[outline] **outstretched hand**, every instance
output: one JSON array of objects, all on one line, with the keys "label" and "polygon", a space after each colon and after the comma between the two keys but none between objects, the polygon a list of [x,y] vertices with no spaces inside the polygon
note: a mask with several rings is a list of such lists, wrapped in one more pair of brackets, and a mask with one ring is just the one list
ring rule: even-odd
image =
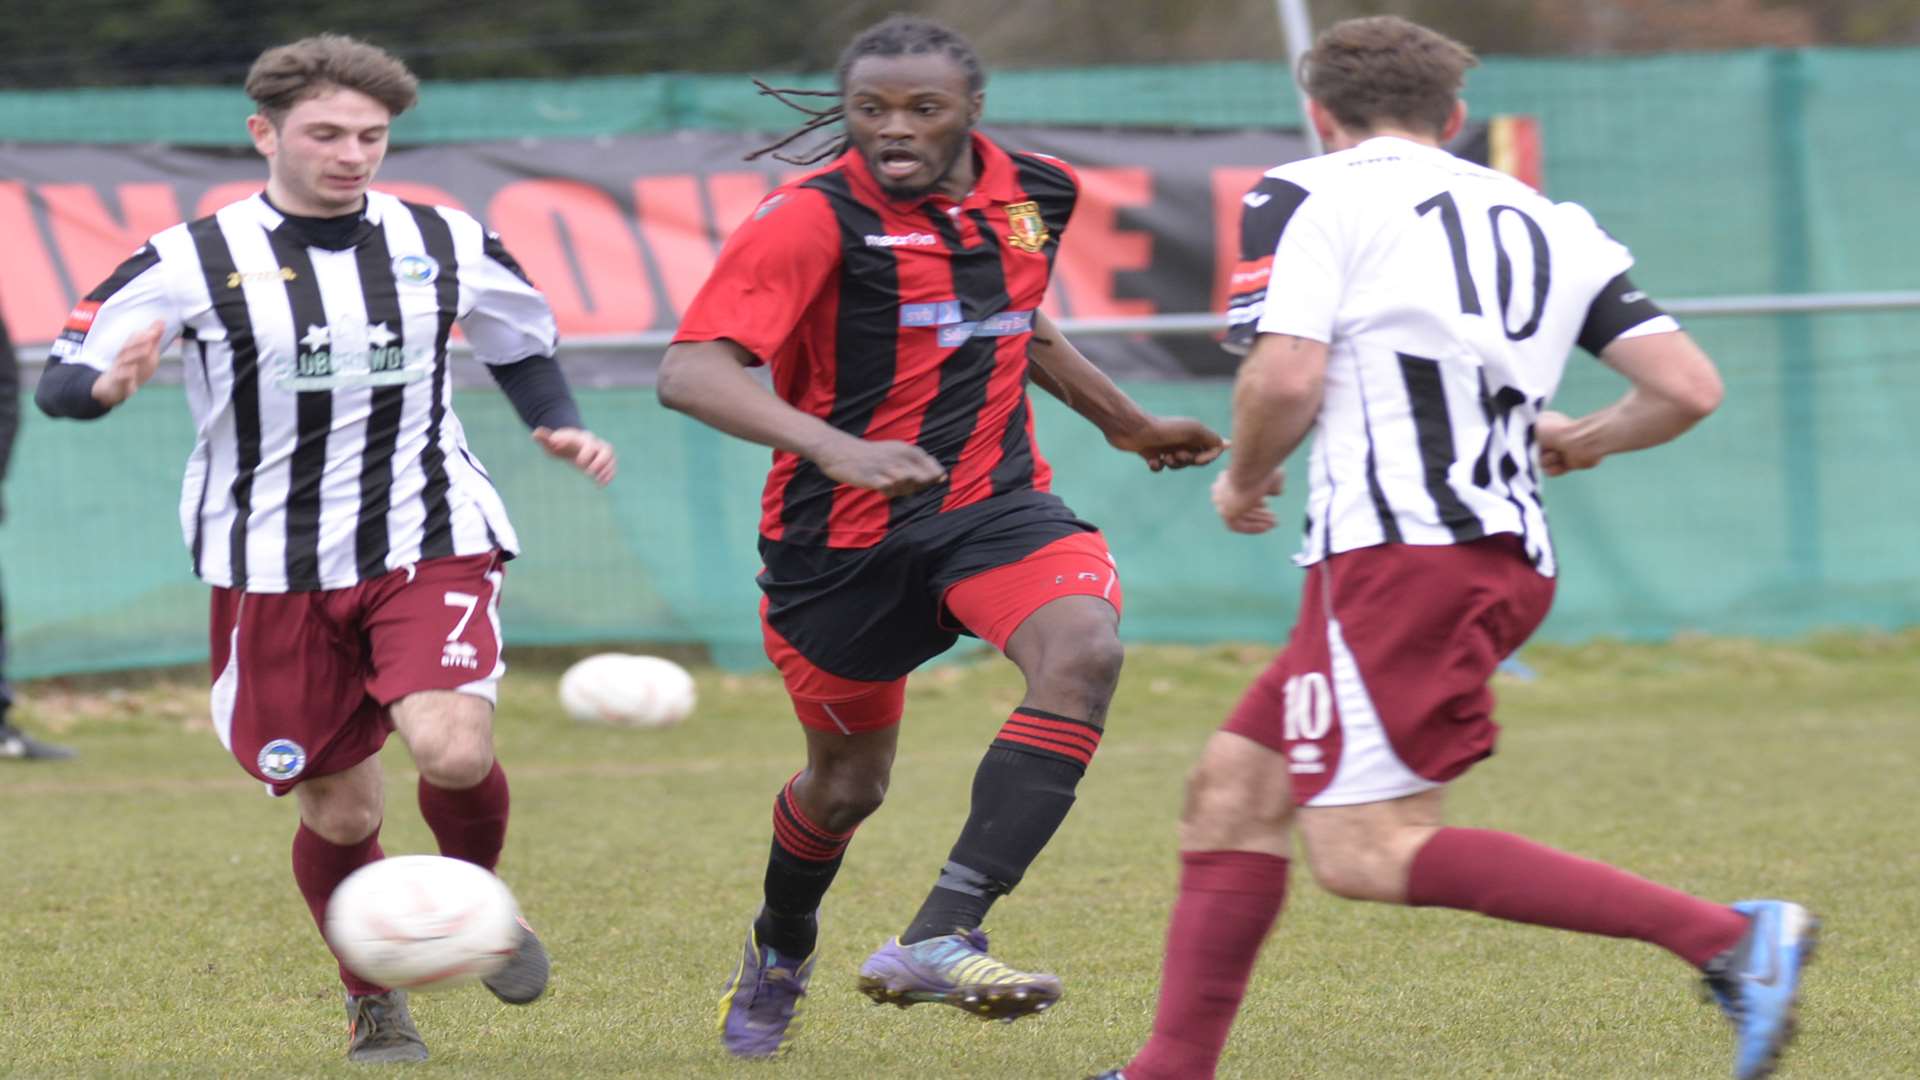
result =
[{"label": "outstretched hand", "polygon": [[1266,501],[1268,497],[1280,495],[1284,489],[1285,473],[1283,468],[1277,468],[1261,483],[1249,489],[1235,484],[1231,470],[1222,471],[1213,484],[1211,494],[1213,503],[1223,522],[1231,531],[1248,534],[1264,533],[1278,525],[1278,518]]},{"label": "outstretched hand", "polygon": [[570,427],[557,429],[541,427],[532,431],[532,438],[550,455],[570,463],[601,486],[605,486],[614,478],[617,468],[617,455],[610,444],[584,429]]},{"label": "outstretched hand", "polygon": [[157,369],[165,326],[165,321],[155,320],[145,328],[131,336],[121,347],[110,367],[95,380],[92,389],[94,399],[109,409],[121,404],[152,378]]},{"label": "outstretched hand", "polygon": [[1131,431],[1107,436],[1109,443],[1117,449],[1139,454],[1153,472],[1168,468],[1177,469],[1210,463],[1219,457],[1229,446],[1228,440],[1200,421],[1183,417],[1149,417],[1146,423]]}]

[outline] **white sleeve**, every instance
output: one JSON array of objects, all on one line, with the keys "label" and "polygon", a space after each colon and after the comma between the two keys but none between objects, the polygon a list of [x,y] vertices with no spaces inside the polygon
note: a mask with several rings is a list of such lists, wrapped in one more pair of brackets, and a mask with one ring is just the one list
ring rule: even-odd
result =
[{"label": "white sleeve", "polygon": [[1310,194],[1301,202],[1281,234],[1275,251],[1257,332],[1291,335],[1327,343],[1332,341],[1336,316],[1345,291],[1346,255],[1329,196]]},{"label": "white sleeve", "polygon": [[495,234],[482,231],[476,259],[462,261],[459,280],[464,294],[460,324],[478,360],[490,365],[509,364],[534,356],[553,356],[558,344],[557,326],[549,301],[531,282]]},{"label": "white sleeve", "polygon": [[158,319],[166,325],[161,340],[163,347],[182,331],[183,312],[170,291],[168,270],[152,242],[142,246],[75,306],[50,350],[50,357],[60,362],[85,364],[101,371],[109,369],[126,340]]}]

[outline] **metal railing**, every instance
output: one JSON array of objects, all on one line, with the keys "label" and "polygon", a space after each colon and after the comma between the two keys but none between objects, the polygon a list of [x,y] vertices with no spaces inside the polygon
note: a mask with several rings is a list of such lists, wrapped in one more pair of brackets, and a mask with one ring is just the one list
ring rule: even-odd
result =
[{"label": "metal railing", "polygon": [[[1798,314],[1820,314],[1920,310],[1920,291],[1878,291],[1810,294],[1777,294],[1684,298],[1661,301],[1661,307],[1674,316],[1703,317]],[[1062,331],[1073,336],[1174,335],[1215,333],[1225,329],[1225,318],[1222,314],[1208,312],[1101,318],[1061,318],[1058,323]],[[627,334],[566,337],[566,345],[596,349],[661,349],[671,343],[674,330],[650,330]],[[20,349],[22,360],[45,360],[48,351],[45,346]],[[459,355],[469,351],[465,341],[454,341],[450,350]]]}]

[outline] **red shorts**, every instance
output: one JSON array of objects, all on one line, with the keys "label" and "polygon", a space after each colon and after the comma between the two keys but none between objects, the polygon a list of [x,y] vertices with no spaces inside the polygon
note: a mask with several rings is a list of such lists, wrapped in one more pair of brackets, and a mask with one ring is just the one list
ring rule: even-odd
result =
[{"label": "red shorts", "polygon": [[[1004,651],[1007,641],[1027,618],[1048,602],[1069,595],[1097,595],[1121,612],[1124,595],[1111,554],[1103,537],[1098,532],[1080,532],[1058,539],[1016,561],[967,577],[946,589],[942,605],[970,633]],[[767,619],[768,602],[762,599],[761,618],[766,652],[780,671],[801,722],[808,727],[845,734],[883,729],[897,723],[903,714],[907,677],[879,682],[850,679],[826,672],[808,660],[771,626]]]},{"label": "red shorts", "polygon": [[1492,752],[1498,734],[1488,682],[1499,662],[1516,651],[1546,617],[1555,583],[1533,569],[1517,537],[1502,535],[1450,546],[1382,545],[1341,553],[1309,568],[1298,620],[1287,646],[1249,689],[1222,729],[1252,739],[1288,757],[1294,801],[1301,805],[1329,806],[1378,802],[1414,794],[1446,783]]},{"label": "red shorts", "polygon": [[392,729],[386,707],[408,694],[425,690],[456,690],[495,701],[498,680],[504,672],[497,605],[505,569],[499,553],[430,559],[343,589],[286,593],[248,593],[216,586],[211,602],[212,712],[218,735],[242,767],[282,796],[304,779],[343,772],[378,752]]}]

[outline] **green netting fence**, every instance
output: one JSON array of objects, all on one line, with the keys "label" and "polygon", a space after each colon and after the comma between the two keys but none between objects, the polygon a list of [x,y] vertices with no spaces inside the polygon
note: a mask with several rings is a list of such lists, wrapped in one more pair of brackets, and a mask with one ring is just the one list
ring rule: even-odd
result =
[{"label": "green netting fence", "polygon": [[[1552,484],[1547,498],[1566,569],[1546,638],[1657,637],[1688,631],[1776,635],[1827,627],[1898,627],[1920,622],[1920,490],[1909,433],[1920,408],[1920,312],[1697,319],[1691,327],[1723,365],[1731,392],[1722,412],[1681,443]],[[1468,86],[1472,108],[1540,118],[1549,193],[1584,203],[1641,257],[1636,280],[1660,297],[1920,288],[1920,221],[1911,194],[1920,166],[1920,130],[1887,122],[1889,102],[1920,100],[1920,50],[1812,50],[1594,59],[1489,59]],[[620,447],[626,473],[603,493],[533,452],[505,403],[492,391],[464,392],[458,405],[477,451],[501,484],[528,551],[511,570],[504,615],[512,642],[703,641],[727,664],[757,658],[753,530],[766,454],[659,409],[647,387],[583,391],[589,421]],[[204,657],[205,589],[190,578],[175,523],[179,471],[192,438],[178,388],[156,386],[107,421],[82,426],[29,415],[6,494],[11,513],[0,539],[17,676],[183,661]],[[1293,531],[1255,540],[1226,535],[1211,518],[1204,475],[1149,476],[1048,400],[1037,415],[1061,495],[1108,531],[1127,586],[1131,640],[1279,639],[1298,588]],[[745,78],[664,76],[560,83],[436,85],[398,131],[404,140],[567,138],[678,127],[784,127],[789,115],[754,98]],[[988,86],[990,120],[1227,128],[1292,122],[1295,108],[1282,71],[1273,65],[997,72]],[[230,143],[246,106],[234,91],[0,93],[0,140]],[[1149,407],[1226,422],[1227,386],[1207,381],[1129,384]],[[1561,406],[1589,408],[1619,393],[1620,381],[1582,355],[1572,362]],[[1283,520],[1298,521],[1298,491],[1284,503]]]}]

